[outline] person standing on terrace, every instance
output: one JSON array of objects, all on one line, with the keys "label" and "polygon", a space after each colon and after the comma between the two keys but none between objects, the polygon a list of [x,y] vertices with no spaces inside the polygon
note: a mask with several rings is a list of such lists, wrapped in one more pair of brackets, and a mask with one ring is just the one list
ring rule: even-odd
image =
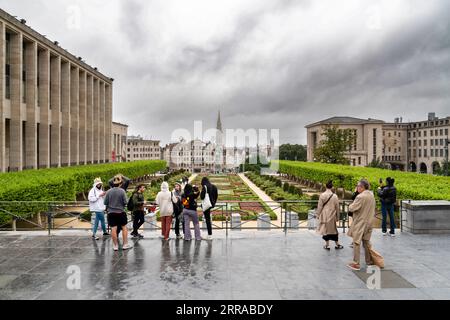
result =
[{"label": "person standing on terrace", "polygon": [[335,242],[335,249],[343,249],[343,245],[339,244],[338,235],[337,224],[339,220],[340,216],[339,200],[336,194],[332,192],[333,184],[330,180],[326,185],[327,190],[323,193],[320,196],[316,213],[316,215],[319,221],[318,232],[322,235],[325,242],[324,250],[325,249],[330,251],[329,242],[331,240]]},{"label": "person standing on terrace", "polygon": [[196,200],[199,196],[199,192],[198,188],[188,183],[184,189],[184,193],[182,197],[182,203],[184,207],[183,212],[183,216],[185,228],[185,232],[184,241],[191,241],[190,221],[192,220],[194,227],[195,233],[195,237],[197,241],[202,241],[200,230],[199,221],[197,213],[197,204]]},{"label": "person standing on terrace", "polygon": [[95,214],[95,221],[93,227],[93,233],[92,238],[96,240],[100,240],[96,235],[99,223],[101,223],[102,230],[103,232],[103,236],[110,236],[106,229],[105,218],[105,210],[106,208],[104,204],[104,198],[106,194],[102,189],[103,184],[101,178],[96,178],[94,181],[93,187],[90,191],[88,197],[89,203],[89,207],[92,214]]},{"label": "person standing on terrace", "polygon": [[204,217],[206,222],[208,234],[207,240],[212,240],[212,230],[211,213],[211,209],[213,209],[214,208],[218,198],[218,191],[216,186],[212,184],[211,183],[207,177],[203,177],[201,183],[202,186],[202,190],[200,196],[201,200],[204,200],[207,194],[208,194],[212,207],[205,210],[203,212]]}]

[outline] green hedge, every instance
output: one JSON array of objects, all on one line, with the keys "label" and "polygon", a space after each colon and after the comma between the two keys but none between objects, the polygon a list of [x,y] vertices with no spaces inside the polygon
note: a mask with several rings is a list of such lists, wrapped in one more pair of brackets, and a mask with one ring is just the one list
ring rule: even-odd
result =
[{"label": "green hedge", "polygon": [[[96,177],[100,177],[105,184],[116,174],[121,173],[131,179],[155,173],[160,170],[164,170],[167,162],[158,160],[146,161],[91,165],[35,170],[27,170],[20,172],[0,174],[0,183],[2,187],[0,190],[0,202],[23,201],[31,202],[34,201],[75,201],[77,193],[87,192],[92,188],[93,182]],[[23,216],[35,212],[47,210],[47,205],[33,203],[27,204],[1,203],[0,207],[5,210]],[[0,212],[0,226],[11,219],[5,214]]]},{"label": "green hedge", "polygon": [[286,161],[279,161],[279,171],[282,173],[321,183],[325,183],[330,180],[333,180],[335,186],[344,188],[349,191],[353,190],[360,179],[364,178],[368,180],[374,190],[378,188],[380,178],[392,177],[396,180],[397,195],[398,199],[425,200],[450,200],[450,177],[446,177],[381,169],[319,163],[313,163]]}]

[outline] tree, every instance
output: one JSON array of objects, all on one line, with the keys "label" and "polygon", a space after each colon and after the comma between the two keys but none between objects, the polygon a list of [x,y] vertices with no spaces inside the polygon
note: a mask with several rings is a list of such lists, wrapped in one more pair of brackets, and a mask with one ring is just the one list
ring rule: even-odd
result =
[{"label": "tree", "polygon": [[349,164],[349,160],[345,156],[345,152],[350,151],[354,143],[354,135],[353,130],[349,129],[340,129],[336,126],[327,125],[323,127],[323,131],[322,135],[325,136],[325,139],[321,141],[318,147],[314,151],[315,161],[327,163],[340,164]]},{"label": "tree", "polygon": [[307,159],[307,151],[306,146],[295,144],[294,145],[288,144],[284,144],[279,147],[279,159],[281,160],[302,161],[306,161]]}]

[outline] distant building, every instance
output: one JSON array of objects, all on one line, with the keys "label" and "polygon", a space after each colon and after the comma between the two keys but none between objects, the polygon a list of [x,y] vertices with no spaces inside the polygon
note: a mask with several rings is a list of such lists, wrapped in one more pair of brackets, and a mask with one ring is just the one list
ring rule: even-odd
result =
[{"label": "distant building", "polygon": [[112,124],[112,157],[111,155],[112,162],[122,162],[126,161],[127,153],[127,145],[128,129],[128,125],[123,124],[114,122]]},{"label": "distant building", "polygon": [[156,140],[147,140],[139,136],[128,136],[127,140],[126,161],[128,162],[140,160],[161,160],[161,152],[160,141]]},{"label": "distant building", "polygon": [[449,133],[450,125],[450,116],[445,118],[437,118],[434,113],[430,113],[427,120],[417,122],[403,123],[402,118],[397,118],[391,124],[381,120],[369,119],[361,119],[349,117],[335,117],[320,121],[306,126],[307,132],[307,161],[314,161],[314,151],[323,139],[323,128],[327,125],[335,125],[342,129],[350,129],[355,131],[356,139],[351,149],[345,154],[352,166],[366,166],[374,160],[378,159],[393,169],[416,172],[433,173],[440,169],[445,161],[448,154]]}]

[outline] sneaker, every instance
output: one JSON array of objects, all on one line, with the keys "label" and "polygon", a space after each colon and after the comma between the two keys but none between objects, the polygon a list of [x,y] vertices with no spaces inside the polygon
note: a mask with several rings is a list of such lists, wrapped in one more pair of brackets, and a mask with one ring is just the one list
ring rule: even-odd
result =
[{"label": "sneaker", "polygon": [[176,239],[181,239],[184,237],[182,235],[178,235],[177,234]]},{"label": "sneaker", "polygon": [[119,247],[118,249],[118,246],[113,246],[113,250],[116,251],[118,251]]},{"label": "sneaker", "polygon": [[137,235],[139,239],[143,239],[145,237],[141,234],[139,234]]},{"label": "sneaker", "polygon": [[135,239],[139,237],[139,235],[135,234],[131,234],[132,238]]},{"label": "sneaker", "polygon": [[92,235],[92,239],[97,240],[99,240],[99,237],[95,235]]},{"label": "sneaker", "polygon": [[202,238],[198,238],[200,239],[194,239],[197,241],[201,241],[205,239]]},{"label": "sneaker", "polygon": [[110,236],[110,233],[106,232],[102,234],[104,235],[102,236]]},{"label": "sneaker", "polygon": [[391,237],[395,237],[395,233],[390,233],[390,235]]},{"label": "sneaker", "polygon": [[133,246],[127,243],[127,244],[122,247],[123,250],[127,250],[133,248]]},{"label": "sneaker", "polygon": [[160,235],[159,238],[161,239],[165,239],[163,235]]},{"label": "sneaker", "polygon": [[355,263],[350,263],[346,266],[349,268],[355,271],[360,271],[361,268],[359,264]]},{"label": "sneaker", "polygon": [[167,241],[170,241],[172,239],[170,237],[166,239],[163,240]]},{"label": "sneaker", "polygon": [[206,239],[207,240],[212,241],[210,240],[214,240],[213,239],[212,235],[208,235]]},{"label": "sneaker", "polygon": [[387,232],[382,232],[383,236],[387,236]]},{"label": "sneaker", "polygon": [[184,238],[184,241],[191,241],[191,239]]}]

